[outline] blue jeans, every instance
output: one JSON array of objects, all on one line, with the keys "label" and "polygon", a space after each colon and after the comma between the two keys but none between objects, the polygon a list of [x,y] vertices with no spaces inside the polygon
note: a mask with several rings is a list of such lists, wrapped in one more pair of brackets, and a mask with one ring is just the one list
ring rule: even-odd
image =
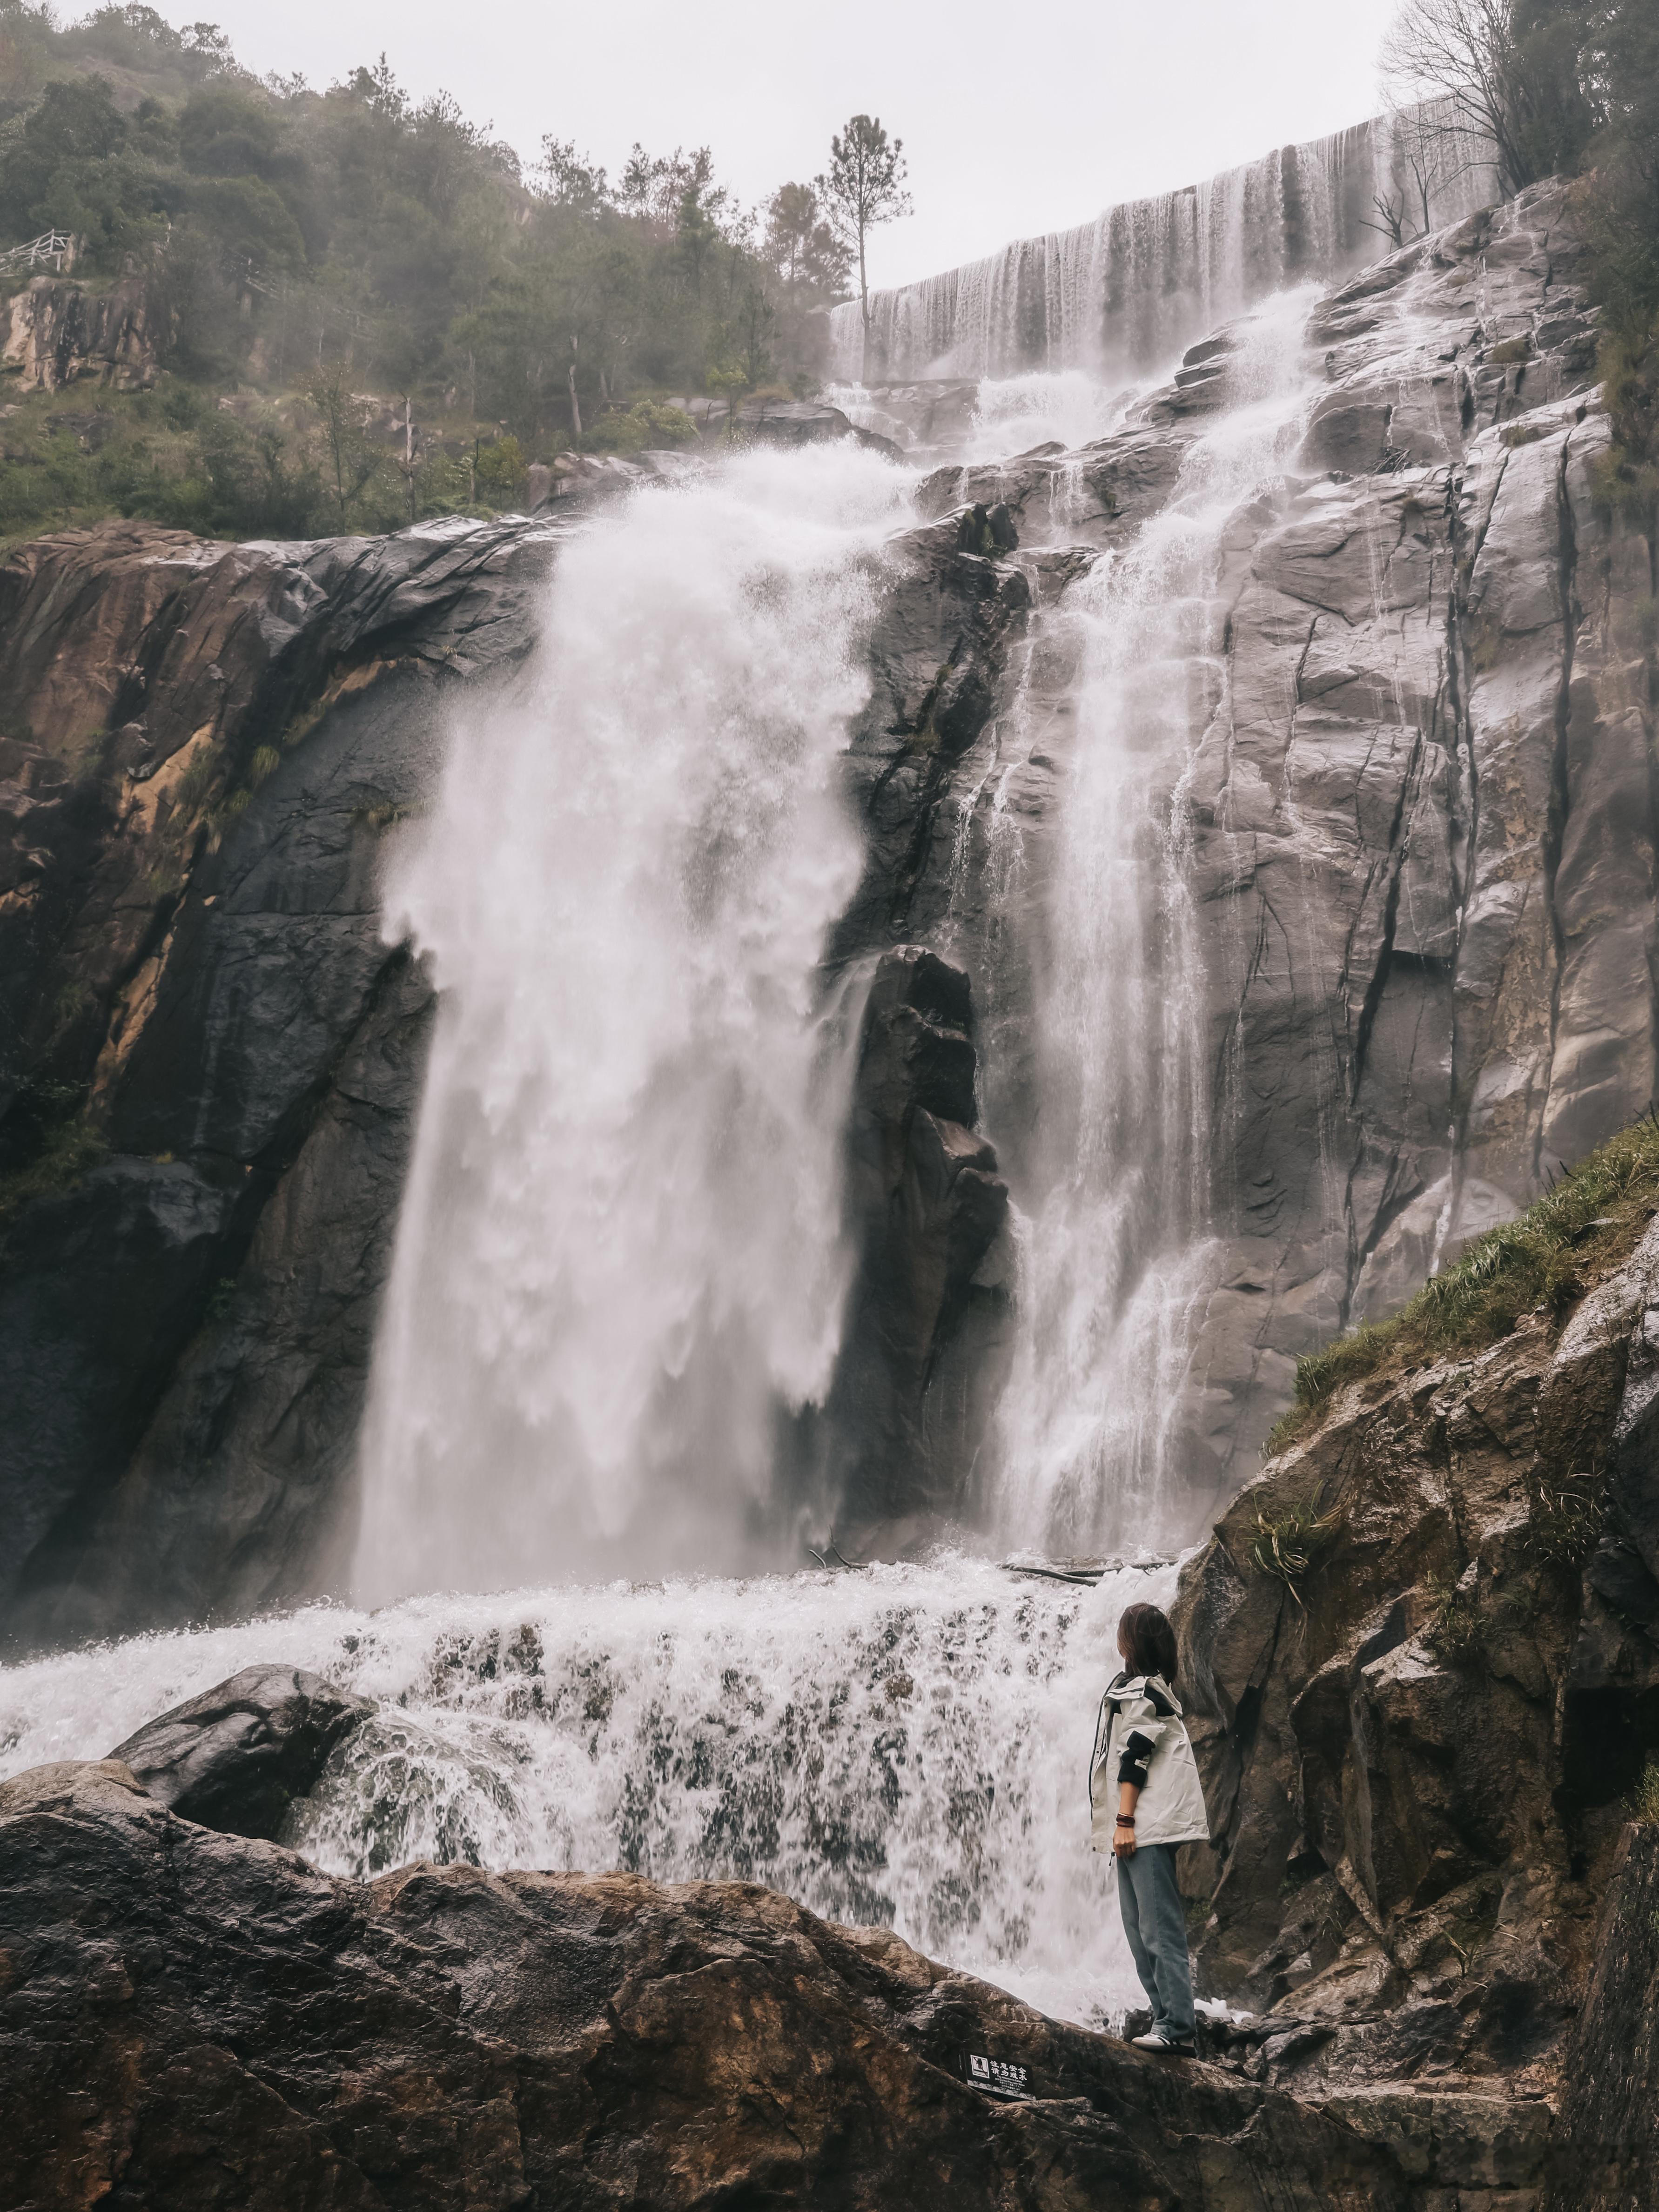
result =
[{"label": "blue jeans", "polygon": [[1141,1845],[1132,1856],[1115,1859],[1121,1920],[1139,1979],[1152,2006],[1153,2027],[1183,2042],[1194,2039],[1195,2021],[1185,1918],[1176,1881],[1176,1846],[1170,1844]]}]

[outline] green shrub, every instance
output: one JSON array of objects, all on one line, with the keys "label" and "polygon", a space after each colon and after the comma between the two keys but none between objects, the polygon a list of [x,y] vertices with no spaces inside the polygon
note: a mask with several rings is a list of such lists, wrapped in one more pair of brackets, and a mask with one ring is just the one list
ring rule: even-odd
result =
[{"label": "green shrub", "polygon": [[625,410],[613,410],[605,414],[580,441],[585,449],[628,455],[649,448],[679,447],[696,441],[697,433],[693,419],[682,410],[641,398]]},{"label": "green shrub", "polygon": [[108,1156],[106,1140],[79,1117],[58,1124],[48,1133],[42,1146],[28,1164],[0,1178],[0,1224],[34,1199],[52,1195],[72,1188],[90,1170]]},{"label": "green shrub", "polygon": [[1516,1219],[1493,1228],[1473,1242],[1457,1261],[1431,1279],[1400,1313],[1387,1322],[1370,1323],[1302,1358],[1297,1365],[1294,1402],[1263,1446],[1268,1455],[1301,1436],[1337,1389],[1384,1370],[1481,1349],[1512,1331],[1522,1314],[1541,1310],[1559,1318],[1581,1297],[1589,1279],[1629,1247],[1659,1206],[1659,1120],[1652,1110],[1590,1154]]},{"label": "green shrub", "polygon": [[1561,1477],[1541,1469],[1534,1479],[1525,1546],[1529,1555],[1540,1564],[1578,1570],[1587,1562],[1600,1540],[1605,1517],[1600,1479],[1591,1471],[1575,1471]]},{"label": "green shrub", "polygon": [[1324,1561],[1338,1538],[1342,1517],[1339,1510],[1321,1514],[1322,1491],[1316,1490],[1310,1498],[1292,1505],[1285,1513],[1271,1522],[1258,1510],[1256,1535],[1251,1542],[1249,1558],[1259,1571],[1280,1582],[1299,1607],[1304,1605],[1301,1589]]},{"label": "green shrub", "polygon": [[1650,1756],[1642,1777],[1632,1792],[1629,1802],[1633,1817],[1639,1821],[1659,1824],[1659,1756]]},{"label": "green shrub", "polygon": [[1434,1612],[1422,1632],[1422,1640],[1437,1656],[1450,1665],[1467,1664],[1478,1656],[1480,1647],[1480,1628],[1474,1603],[1453,1587],[1443,1583],[1430,1583],[1430,1590],[1435,1600]]}]

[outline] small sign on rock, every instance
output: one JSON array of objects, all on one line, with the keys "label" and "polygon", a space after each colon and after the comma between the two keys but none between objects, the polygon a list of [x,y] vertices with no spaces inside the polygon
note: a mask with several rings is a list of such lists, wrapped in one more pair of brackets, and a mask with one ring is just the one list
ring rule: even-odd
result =
[{"label": "small sign on rock", "polygon": [[1024,2100],[1033,2096],[1029,2070],[1025,2066],[966,2050],[963,2055],[963,2077],[971,2085],[988,2094]]}]

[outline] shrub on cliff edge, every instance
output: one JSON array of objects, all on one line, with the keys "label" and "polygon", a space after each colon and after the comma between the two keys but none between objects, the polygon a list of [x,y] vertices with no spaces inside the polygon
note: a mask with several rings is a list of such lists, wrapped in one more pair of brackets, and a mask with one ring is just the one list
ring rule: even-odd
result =
[{"label": "shrub on cliff edge", "polygon": [[1385,1369],[1395,1370],[1449,1354],[1474,1352],[1510,1333],[1523,1314],[1542,1309],[1559,1317],[1634,1243],[1659,1206],[1659,1117],[1651,1107],[1647,1115],[1591,1153],[1523,1213],[1476,1238],[1456,1261],[1431,1278],[1399,1314],[1386,1322],[1367,1324],[1299,1360],[1293,1406],[1267,1437],[1263,1452],[1268,1456],[1297,1439],[1339,1388]]}]

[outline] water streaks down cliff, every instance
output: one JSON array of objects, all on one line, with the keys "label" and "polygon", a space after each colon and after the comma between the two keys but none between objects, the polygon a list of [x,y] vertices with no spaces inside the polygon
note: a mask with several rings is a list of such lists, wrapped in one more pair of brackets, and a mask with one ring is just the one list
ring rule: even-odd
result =
[{"label": "water streaks down cliff", "polygon": [[984,259],[872,297],[868,345],[856,301],[832,311],[837,374],[852,380],[945,374],[1004,377],[1028,368],[1085,368],[1121,376],[1169,361],[1194,336],[1297,280],[1334,276],[1374,257],[1387,246],[1386,210],[1396,211],[1407,239],[1463,216],[1498,197],[1489,147],[1433,109],[1382,116],[1317,141],[1285,148],[1193,186],[1113,206],[1088,225],[1017,241]]},{"label": "water streaks down cliff", "polygon": [[997,1516],[1010,1535],[1068,1552],[1136,1540],[1186,1540],[1195,1530],[1179,1476],[1181,1389],[1194,1334],[1191,1314],[1212,1273],[1210,1072],[1206,1064],[1206,974],[1191,882],[1184,781],[1206,733],[1229,716],[1222,542],[1242,509],[1279,483],[1316,389],[1304,344],[1312,287],[1276,296],[1236,331],[1218,362],[1226,402],[1186,451],[1169,501],[1121,550],[1105,554],[1050,618],[1077,653],[1070,758],[1061,782],[1032,1002],[1040,1119],[1027,1151],[1032,1209],[1021,1255],[1018,1350],[1000,1414],[1004,1474]]},{"label": "water streaks down cliff", "polygon": [[856,880],[858,841],[834,780],[848,722],[869,688],[860,650],[880,538],[902,514],[902,483],[880,459],[845,449],[743,459],[716,478],[641,497],[568,544],[551,586],[534,678],[511,707],[460,718],[430,818],[392,872],[386,927],[428,955],[441,1003],[367,1421],[357,1588],[375,1600],[434,1586],[489,1587],[520,1577],[738,1563],[769,1492],[780,1417],[825,1393],[846,1291],[839,1152],[848,1100],[844,1038],[816,1021],[815,972],[826,933]]}]

